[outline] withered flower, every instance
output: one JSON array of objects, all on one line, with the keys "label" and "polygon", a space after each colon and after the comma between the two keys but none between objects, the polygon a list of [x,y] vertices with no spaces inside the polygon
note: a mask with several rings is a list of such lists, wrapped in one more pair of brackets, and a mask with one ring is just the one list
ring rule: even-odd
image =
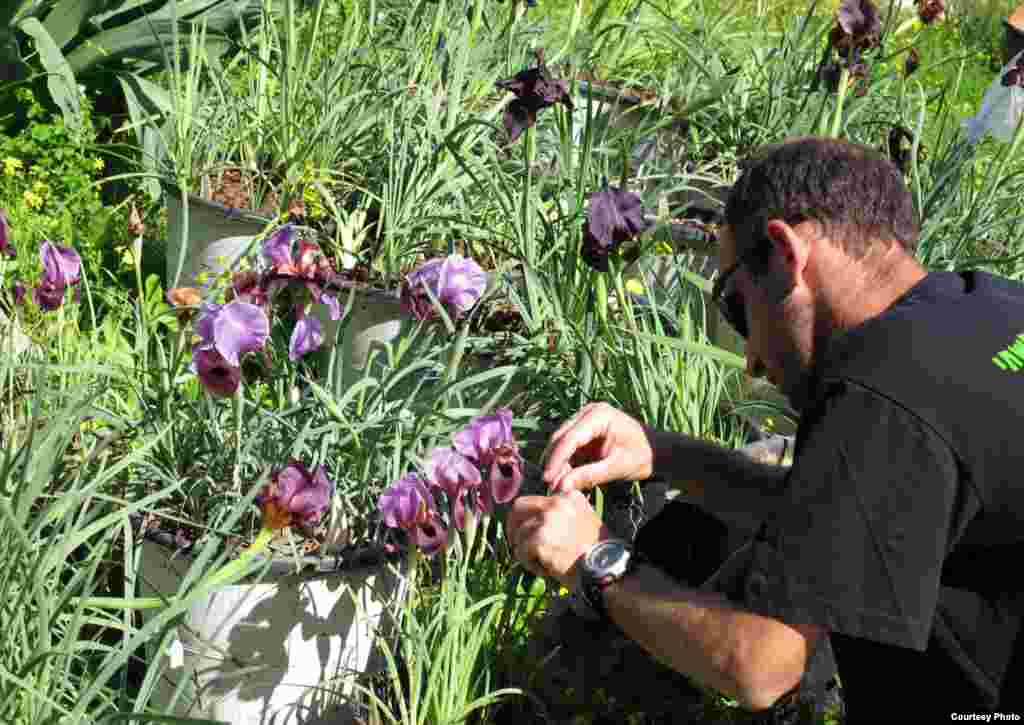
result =
[{"label": "withered flower", "polygon": [[526,128],[532,127],[536,124],[537,112],[560,102],[570,110],[574,109],[568,90],[567,81],[552,78],[544,62],[543,49],[538,49],[536,53],[537,65],[521,72],[509,79],[497,81],[496,86],[500,89],[513,92],[516,96],[506,108],[503,121],[508,134],[510,144],[515,142]]},{"label": "withered flower", "polygon": [[918,0],[918,16],[923,23],[927,25],[944,19],[945,3],[941,0]]},{"label": "withered flower", "polygon": [[128,221],[128,229],[130,234],[134,237],[139,237],[143,236],[146,230],[146,227],[137,208],[133,202],[130,209]]},{"label": "withered flower", "polygon": [[189,321],[198,309],[202,301],[200,290],[192,287],[171,288],[166,294],[167,301],[172,307],[176,308],[178,321],[183,324]]}]

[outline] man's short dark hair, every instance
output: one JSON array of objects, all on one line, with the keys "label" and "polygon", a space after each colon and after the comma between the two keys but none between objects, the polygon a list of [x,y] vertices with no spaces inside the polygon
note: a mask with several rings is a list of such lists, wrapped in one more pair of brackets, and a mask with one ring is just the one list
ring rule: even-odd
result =
[{"label": "man's short dark hair", "polygon": [[873,149],[839,139],[811,137],[801,137],[763,148],[741,164],[742,173],[730,193],[725,210],[725,221],[733,231],[739,254],[766,241],[766,223],[771,219],[781,219],[792,225],[809,220],[818,220],[827,235],[852,258],[860,261],[873,246],[896,241],[912,256],[916,248],[919,227],[912,199],[899,170],[889,159]]}]

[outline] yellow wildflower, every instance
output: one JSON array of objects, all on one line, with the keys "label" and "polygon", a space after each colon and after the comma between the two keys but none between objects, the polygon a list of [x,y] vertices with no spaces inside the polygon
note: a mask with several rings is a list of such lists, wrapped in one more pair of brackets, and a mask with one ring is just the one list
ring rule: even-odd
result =
[{"label": "yellow wildflower", "polygon": [[4,166],[4,172],[6,176],[13,176],[19,172],[20,170],[24,168],[24,163],[18,158],[9,156],[4,158],[3,162]]},{"label": "yellow wildflower", "polygon": [[104,160],[100,158],[96,158],[93,162],[93,165],[96,171],[101,171],[104,169]]},{"label": "yellow wildflower", "polygon": [[28,207],[34,210],[40,209],[44,202],[42,197],[30,190],[26,190],[23,195],[23,199]]}]

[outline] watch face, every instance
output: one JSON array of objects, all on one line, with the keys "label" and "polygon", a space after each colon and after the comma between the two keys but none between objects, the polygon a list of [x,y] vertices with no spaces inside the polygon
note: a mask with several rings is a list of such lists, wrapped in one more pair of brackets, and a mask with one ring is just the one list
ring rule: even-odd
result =
[{"label": "watch face", "polygon": [[628,552],[627,548],[617,541],[603,542],[592,550],[589,563],[590,567],[596,571],[603,572],[613,568]]}]

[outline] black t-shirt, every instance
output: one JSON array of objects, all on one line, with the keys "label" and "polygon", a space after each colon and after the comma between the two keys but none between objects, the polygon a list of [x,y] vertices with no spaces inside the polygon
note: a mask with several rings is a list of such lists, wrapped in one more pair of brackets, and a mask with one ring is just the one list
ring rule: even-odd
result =
[{"label": "black t-shirt", "polygon": [[1024,637],[1020,636],[1024,606],[1024,372],[1004,371],[991,361],[1024,330],[1024,286],[983,272],[931,273],[888,310],[834,340],[817,367],[814,402],[802,412],[794,460],[782,504],[763,526],[746,589],[765,593],[747,604],[790,623],[812,623],[828,626],[850,723],[884,721],[896,702],[919,714],[934,713],[948,721],[953,713],[997,711],[1024,715]]}]

